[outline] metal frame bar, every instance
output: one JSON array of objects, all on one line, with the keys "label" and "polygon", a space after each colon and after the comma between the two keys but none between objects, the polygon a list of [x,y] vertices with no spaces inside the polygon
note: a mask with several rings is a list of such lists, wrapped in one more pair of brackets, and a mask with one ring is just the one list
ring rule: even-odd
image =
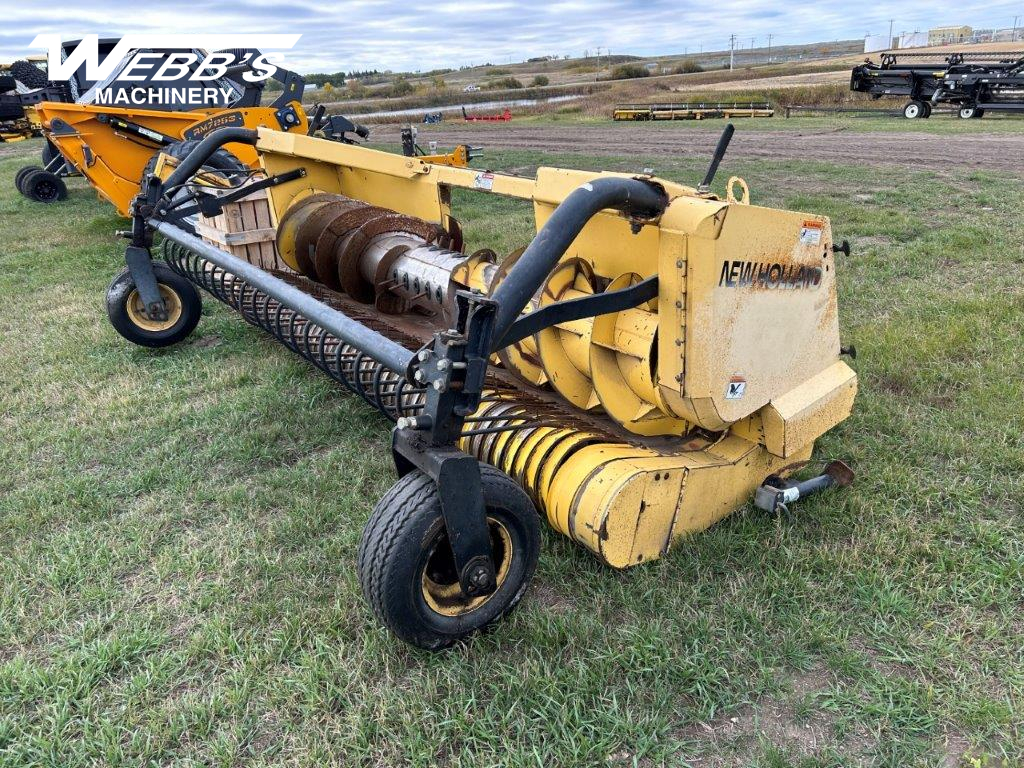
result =
[{"label": "metal frame bar", "polygon": [[209,261],[244,280],[278,301],[283,305],[301,314],[308,320],[325,329],[343,341],[357,347],[392,371],[404,375],[415,354],[411,351],[304,292],[267,272],[214,246],[168,222],[154,221],[152,227],[166,238],[199,254]]}]

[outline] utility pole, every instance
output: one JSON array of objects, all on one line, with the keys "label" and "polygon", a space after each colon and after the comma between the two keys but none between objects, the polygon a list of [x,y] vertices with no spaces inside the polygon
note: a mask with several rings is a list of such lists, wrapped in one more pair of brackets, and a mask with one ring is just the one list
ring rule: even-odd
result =
[{"label": "utility pole", "polygon": [[756,38],[752,36],[751,41],[750,51],[751,55],[751,63],[753,63],[754,54],[755,42]]},{"label": "utility pole", "polygon": [[1016,16],[1014,17],[1013,28],[1011,37],[1011,41],[1015,42],[1017,39],[1017,30],[1018,24],[1020,17]]},{"label": "utility pole", "polygon": [[735,51],[736,35],[734,34],[730,36],[730,71],[734,70],[734,55]]},{"label": "utility pole", "polygon": [[768,37],[767,55],[768,63],[770,64],[772,60],[771,55],[771,51],[773,36],[773,34],[769,34]]},{"label": "utility pole", "polygon": [[893,47],[892,46],[892,39],[894,19],[890,19],[889,35],[887,41],[886,49]]}]

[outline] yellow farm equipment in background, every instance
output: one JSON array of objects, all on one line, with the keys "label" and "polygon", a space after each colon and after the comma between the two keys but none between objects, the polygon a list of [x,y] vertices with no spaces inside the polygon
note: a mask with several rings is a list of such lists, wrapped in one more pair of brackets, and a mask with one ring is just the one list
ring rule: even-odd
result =
[{"label": "yellow farm equipment in background", "polygon": [[[42,165],[23,167],[16,177],[16,186],[21,193],[37,202],[52,203],[67,198],[66,176],[83,175],[102,198],[110,202],[121,216],[130,216],[130,203],[138,195],[143,177],[152,170],[160,152],[180,159],[208,133],[226,127],[251,129],[266,128],[286,132],[298,132],[348,144],[367,137],[370,131],[340,115],[327,116],[319,105],[310,119],[301,102],[305,86],[302,76],[278,67],[272,77],[282,85],[273,102],[262,105],[264,82],[247,82],[241,74],[251,65],[252,55],[250,51],[246,62],[233,68],[221,81],[234,96],[230,104],[173,108],[163,105],[146,108],[121,107],[100,103],[98,92],[103,84],[88,84],[77,75],[53,91],[68,98],[39,101],[32,112],[47,141]],[[240,177],[259,168],[256,152],[248,145],[230,145],[210,159],[214,170]],[[458,148],[452,153],[431,158],[436,162],[457,165],[468,164],[467,148]],[[131,56],[125,57],[105,82],[108,86],[131,61]],[[111,50],[117,40],[104,41],[104,50]],[[45,74],[33,69],[45,82]]]},{"label": "yellow farm equipment in background", "polygon": [[[802,483],[783,478],[810,462],[815,441],[850,415],[858,383],[839,334],[836,255],[849,247],[834,245],[830,223],[824,216],[756,207],[731,179],[726,200],[708,191],[733,129],[728,126],[704,182],[695,188],[648,176],[540,168],[535,179],[450,167],[280,131],[229,129],[213,133],[182,160],[167,180],[148,179],[132,245],[107,297],[113,327],[134,343],[160,347],[187,337],[198,320],[200,285],[395,421],[393,452],[400,480],[377,506],[364,531],[358,565],[364,594],[377,616],[401,638],[424,648],[442,648],[503,616],[522,596],[535,568],[539,546],[538,515],[612,567],[625,568],[662,557],[678,539],[702,530],[751,500],[773,513],[812,491],[851,482],[852,474],[840,461]],[[271,202],[280,257],[292,270],[264,271],[190,234],[179,222],[192,208],[169,197],[223,145],[255,148]],[[457,189],[530,201],[537,234],[525,248],[502,258],[488,249],[465,254],[451,195]],[[164,239],[164,264],[150,261],[153,233]]]}]

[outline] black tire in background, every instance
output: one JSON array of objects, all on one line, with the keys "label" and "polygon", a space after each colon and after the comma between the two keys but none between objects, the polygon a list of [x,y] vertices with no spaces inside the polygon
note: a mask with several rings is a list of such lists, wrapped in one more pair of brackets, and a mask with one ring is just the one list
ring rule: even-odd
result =
[{"label": "black tire in background", "polygon": [[32,89],[43,88],[47,86],[48,81],[47,74],[31,63],[25,60],[20,60],[12,63],[9,68],[11,74],[18,82],[27,87]]},{"label": "black tire in background", "polygon": [[[224,149],[218,149],[203,166],[203,170],[214,171],[229,180],[248,174],[249,170],[235,155]],[[143,177],[147,177],[155,172],[158,159],[161,153],[166,154],[175,159],[180,161],[193,151],[201,141],[197,139],[190,139],[176,142],[161,148],[150,159],[144,168]]]},{"label": "black tire in background", "polygon": [[192,283],[165,264],[155,262],[152,266],[169,314],[167,321],[154,321],[145,316],[144,309],[133,279],[126,267],[113,280],[106,293],[106,306],[109,320],[116,331],[127,340],[138,345],[153,348],[167,347],[178,342],[190,335],[197,325],[201,315],[201,299],[198,291]]},{"label": "black tire in background", "polygon": [[67,189],[63,180],[55,174],[42,169],[35,169],[23,176],[19,189],[27,197],[37,202],[49,204],[67,199]]},{"label": "black tire in background", "polygon": [[30,173],[37,170],[43,170],[43,167],[31,165],[33,166],[25,166],[18,170],[15,177],[15,186],[19,193],[26,195],[22,188],[22,183],[26,176]]},{"label": "black tire in background", "polygon": [[924,116],[925,108],[923,102],[916,100],[912,100],[906,104],[903,110],[903,114],[906,119],[916,119]]}]

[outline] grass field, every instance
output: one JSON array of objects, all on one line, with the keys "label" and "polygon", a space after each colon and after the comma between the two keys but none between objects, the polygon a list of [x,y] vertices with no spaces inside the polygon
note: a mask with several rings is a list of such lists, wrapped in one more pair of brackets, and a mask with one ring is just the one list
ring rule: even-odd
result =
[{"label": "grass field", "polygon": [[[123,343],[106,322],[102,293],[121,262],[118,221],[79,179],[65,204],[43,209],[13,191],[13,174],[39,147],[27,142],[0,153],[0,617],[0,765],[433,766],[1017,766],[1024,763],[1024,229],[1024,180],[993,172],[904,172],[815,162],[725,162],[721,176],[745,175],[756,203],[828,214],[854,254],[840,265],[841,320],[845,342],[856,344],[861,387],[853,417],[820,442],[818,456],[848,458],[859,474],[853,487],[800,502],[791,516],[774,521],[749,508],[679,546],[664,560],[625,573],[612,571],[567,541],[547,531],[537,576],[520,609],[492,633],[440,655],[410,650],[377,625],[360,597],[355,566],[359,534],[374,502],[392,482],[386,422],[211,299],[196,335],[175,349],[152,353]],[[513,248],[530,237],[528,210],[498,198],[458,198],[471,247]],[[644,158],[539,155],[488,148],[487,165],[529,172],[539,164],[636,171]],[[693,184],[704,163],[658,158],[658,174]]]}]

